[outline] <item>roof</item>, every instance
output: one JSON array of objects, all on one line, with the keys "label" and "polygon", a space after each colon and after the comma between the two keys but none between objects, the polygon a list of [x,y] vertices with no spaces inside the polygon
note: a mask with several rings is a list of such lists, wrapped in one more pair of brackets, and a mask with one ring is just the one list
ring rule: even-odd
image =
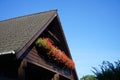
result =
[{"label": "roof", "polygon": [[37,34],[37,32],[43,28],[49,21],[50,23],[50,19],[56,16],[57,15],[57,11],[55,10],[50,10],[52,11],[48,11],[34,14],[23,16],[19,17],[6,20],[0,21],[0,53],[12,51],[11,50],[17,51],[16,52],[23,48],[27,43],[28,42],[32,39],[35,34]]}]

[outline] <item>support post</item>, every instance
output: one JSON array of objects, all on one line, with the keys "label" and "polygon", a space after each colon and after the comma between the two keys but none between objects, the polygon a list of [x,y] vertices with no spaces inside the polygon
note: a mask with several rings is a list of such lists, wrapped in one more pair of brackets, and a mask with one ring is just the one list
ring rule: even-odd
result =
[{"label": "support post", "polygon": [[25,80],[25,69],[27,66],[27,61],[26,60],[22,60],[18,69],[18,80]]}]

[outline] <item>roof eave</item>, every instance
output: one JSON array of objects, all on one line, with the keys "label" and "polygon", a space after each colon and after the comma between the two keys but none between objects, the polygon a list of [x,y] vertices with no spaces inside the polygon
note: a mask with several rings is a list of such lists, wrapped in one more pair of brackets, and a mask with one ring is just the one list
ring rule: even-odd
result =
[{"label": "roof eave", "polygon": [[0,55],[2,55],[13,54],[15,54],[15,51],[13,50],[9,50],[11,51],[1,52]]}]

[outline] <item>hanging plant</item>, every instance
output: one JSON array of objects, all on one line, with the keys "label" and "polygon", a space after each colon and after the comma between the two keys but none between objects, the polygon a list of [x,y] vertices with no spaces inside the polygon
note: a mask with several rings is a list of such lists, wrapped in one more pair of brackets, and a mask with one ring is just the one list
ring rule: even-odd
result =
[{"label": "hanging plant", "polygon": [[48,59],[53,59],[55,61],[62,63],[66,66],[71,69],[74,69],[75,65],[74,67],[74,63],[73,60],[72,60],[62,51],[52,44],[52,41],[48,38],[39,38],[36,42],[36,44],[39,48],[44,49],[45,53],[43,54],[45,54],[50,58]]}]

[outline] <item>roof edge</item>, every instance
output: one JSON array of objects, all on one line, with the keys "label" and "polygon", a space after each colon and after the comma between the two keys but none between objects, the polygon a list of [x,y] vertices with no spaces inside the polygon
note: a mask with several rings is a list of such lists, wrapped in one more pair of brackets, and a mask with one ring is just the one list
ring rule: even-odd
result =
[{"label": "roof edge", "polygon": [[6,21],[18,18],[27,17],[25,16],[30,16],[38,14],[45,13],[53,11],[57,11],[56,12],[59,10],[55,9],[53,10],[51,10],[39,12],[30,14],[22,15],[24,16],[20,16],[16,17],[18,16],[11,18],[6,19],[4,20],[0,20],[0,22]]},{"label": "roof edge", "polygon": [[0,55],[4,55],[11,54],[15,54],[15,51],[13,50],[9,51],[3,52],[1,52]]}]

